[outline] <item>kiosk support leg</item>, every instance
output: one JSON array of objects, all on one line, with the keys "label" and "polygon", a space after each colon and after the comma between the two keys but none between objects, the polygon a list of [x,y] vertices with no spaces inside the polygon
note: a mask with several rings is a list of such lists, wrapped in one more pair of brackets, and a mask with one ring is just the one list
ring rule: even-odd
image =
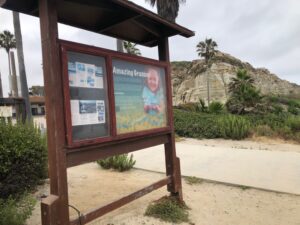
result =
[{"label": "kiosk support leg", "polygon": [[[168,88],[167,86],[167,95],[169,102],[168,107],[167,105],[169,114],[168,115],[172,132],[169,134],[169,138],[168,143],[165,144],[165,154],[166,170],[167,176],[172,176],[172,182],[168,186],[168,190],[172,195],[177,197],[179,201],[183,201],[182,190],[181,176],[180,163],[180,159],[176,155],[175,139],[174,130],[173,120],[172,97],[171,74],[170,64],[166,72]],[[164,38],[159,41],[158,49],[159,59],[160,61],[164,61],[170,63],[168,38]]]},{"label": "kiosk support leg", "polygon": [[[60,57],[58,40],[57,7],[60,0],[39,0],[39,11],[41,30],[42,49],[45,92],[46,113],[47,129],[48,159],[49,165],[50,187],[50,195],[46,202],[42,202],[41,206],[43,216],[42,225],[69,225],[68,189],[67,182],[67,177],[66,154],[64,147],[66,143],[65,136],[64,114],[63,95],[63,87],[62,82]],[[52,196],[56,196],[58,198],[53,200]]]}]

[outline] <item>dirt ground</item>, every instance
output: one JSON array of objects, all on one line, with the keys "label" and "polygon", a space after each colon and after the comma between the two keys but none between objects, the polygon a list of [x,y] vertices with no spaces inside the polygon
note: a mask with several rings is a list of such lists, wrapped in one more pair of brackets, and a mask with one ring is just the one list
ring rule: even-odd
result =
[{"label": "dirt ground", "polygon": [[248,139],[235,141],[234,140],[216,139],[203,139],[201,140],[189,138],[181,138],[181,142],[188,142],[188,144],[202,145],[214,147],[220,147],[238,149],[238,150],[243,149],[254,149],[258,150],[277,151],[286,151],[299,152],[300,154],[300,144],[292,141],[286,141],[282,139],[278,139],[274,138],[275,139],[264,137],[253,137]]},{"label": "dirt ground", "polygon": [[[184,199],[191,210],[189,211],[190,215],[191,224],[202,225],[300,225],[300,196],[276,193],[241,187],[235,187],[221,184],[206,182],[196,185],[189,185],[183,179],[183,187]],[[128,172],[122,173],[102,170],[96,163],[92,163],[72,168],[68,170],[69,195],[70,203],[84,213],[90,209],[103,205],[146,186],[164,177],[163,174],[150,172],[134,169]],[[153,218],[147,217],[143,215],[148,204],[157,199],[168,194],[165,187],[164,187],[114,211],[95,221],[88,224],[91,225],[162,225],[169,224]],[[28,220],[27,225],[40,225],[40,208],[38,203],[33,213],[32,217]],[[48,194],[48,184],[41,186],[36,196],[40,196],[44,194]],[[70,211],[71,216],[75,219],[76,213],[71,208]]]}]

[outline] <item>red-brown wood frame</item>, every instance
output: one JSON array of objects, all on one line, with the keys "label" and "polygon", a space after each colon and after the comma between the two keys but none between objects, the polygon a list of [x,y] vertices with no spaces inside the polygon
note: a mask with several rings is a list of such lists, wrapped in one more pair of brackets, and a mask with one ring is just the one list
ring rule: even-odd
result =
[{"label": "red-brown wood frame", "polygon": [[[172,103],[172,93],[169,55],[168,38],[163,38],[158,40],[159,62],[155,60],[124,54],[117,53],[113,51],[58,40],[57,11],[59,0],[39,0],[39,8],[43,57],[43,65],[45,85],[45,97],[47,112],[46,118],[47,122],[48,153],[50,184],[50,196],[42,200],[41,209],[42,225],[72,225],[89,222],[146,194],[161,187],[167,185],[168,191],[182,201],[182,192],[180,166],[179,158],[176,157],[175,141],[173,120]],[[64,104],[70,100],[66,94],[69,93],[69,87],[63,84],[69,83],[66,72],[66,67],[62,68],[66,60],[66,51],[73,50],[76,44],[75,51],[82,51],[82,53],[101,54],[108,58],[107,62],[108,94],[110,102],[110,112],[114,112],[113,78],[111,69],[112,58],[122,59],[138,63],[163,67],[165,68],[166,84],[168,127],[133,133],[118,136],[114,127],[110,130],[112,135],[111,139],[93,140],[69,145],[67,138],[68,133],[67,128],[70,124],[70,114],[65,114],[71,107]],[[166,170],[166,178],[152,184],[138,191],[109,204],[90,211],[81,217],[82,220],[76,219],[70,222],[69,213],[68,184],[67,181],[67,168],[96,160],[110,156],[135,151],[164,143]],[[111,116],[111,124],[116,125],[115,118]]]},{"label": "red-brown wood frame", "polygon": [[[169,65],[167,62],[159,61],[139,56],[122,53],[97,47],[85,45],[63,40],[59,40],[61,52],[61,58],[63,79],[65,114],[65,122],[67,135],[68,148],[82,147],[90,145],[137,137],[147,136],[153,134],[162,134],[166,132],[171,132],[170,123],[170,108],[166,106],[167,125],[166,127],[150,129],[122,134],[117,134],[116,127],[115,96],[114,98],[114,84],[112,68],[112,60],[117,59],[144,65],[149,65],[161,68],[163,68],[165,72],[165,88],[166,94],[168,93],[169,71]],[[108,93],[109,116],[110,132],[109,136],[102,137],[82,140],[78,141],[73,141],[72,134],[71,109],[70,106],[70,91],[68,71],[68,62],[67,53],[70,52],[81,53],[105,58],[106,70],[106,82],[105,82]],[[166,105],[170,105],[171,100],[169,95],[166,95]]]}]

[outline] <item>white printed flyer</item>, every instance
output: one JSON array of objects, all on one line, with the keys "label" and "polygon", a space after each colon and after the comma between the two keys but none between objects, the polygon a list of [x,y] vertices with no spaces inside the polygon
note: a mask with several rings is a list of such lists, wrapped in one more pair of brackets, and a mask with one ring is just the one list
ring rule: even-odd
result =
[{"label": "white printed flyer", "polygon": [[73,87],[94,88],[103,89],[103,69],[102,67],[98,67],[92,64],[87,64],[79,62],[74,62],[76,63],[69,62],[68,64],[69,84],[72,88]]},{"label": "white printed flyer", "polygon": [[105,116],[105,104],[103,100],[71,100],[71,108],[72,122],[72,126],[88,125],[95,124],[104,124],[106,119]]}]

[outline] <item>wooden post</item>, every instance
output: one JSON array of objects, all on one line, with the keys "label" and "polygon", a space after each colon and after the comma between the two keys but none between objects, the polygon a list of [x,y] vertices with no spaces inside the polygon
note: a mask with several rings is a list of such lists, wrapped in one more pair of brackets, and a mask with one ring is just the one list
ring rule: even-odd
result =
[{"label": "wooden post", "polygon": [[56,214],[55,210],[57,209],[56,205],[58,200],[58,197],[53,195],[51,195],[46,198],[42,200],[41,207],[41,214],[42,224],[45,225],[49,225],[56,224],[56,221],[53,220],[55,217],[52,216]]},{"label": "wooden post", "polygon": [[[50,183],[50,194],[58,197],[57,202],[49,212],[53,214],[47,216],[51,220],[51,225],[69,225],[68,193],[66,162],[66,152],[64,148],[66,144],[64,118],[63,91],[60,57],[59,56],[58,32],[57,17],[57,6],[60,0],[39,0],[39,11],[41,32],[44,78],[47,131],[48,155]],[[50,222],[46,222],[44,218],[43,225],[48,225]],[[44,206],[42,203],[42,209]]]},{"label": "wooden post", "polygon": [[160,39],[158,46],[159,60],[167,62],[169,64],[168,67],[166,77],[167,75],[167,94],[169,101],[168,107],[169,115],[168,113],[170,123],[171,131],[169,135],[169,141],[165,145],[165,152],[166,172],[167,176],[171,176],[172,180],[171,184],[168,185],[168,190],[172,195],[177,197],[179,201],[183,201],[182,190],[181,176],[180,165],[180,161],[178,157],[176,157],[175,135],[174,134],[173,114],[172,103],[172,96],[171,73],[170,62],[169,51],[169,47],[168,38]]}]

